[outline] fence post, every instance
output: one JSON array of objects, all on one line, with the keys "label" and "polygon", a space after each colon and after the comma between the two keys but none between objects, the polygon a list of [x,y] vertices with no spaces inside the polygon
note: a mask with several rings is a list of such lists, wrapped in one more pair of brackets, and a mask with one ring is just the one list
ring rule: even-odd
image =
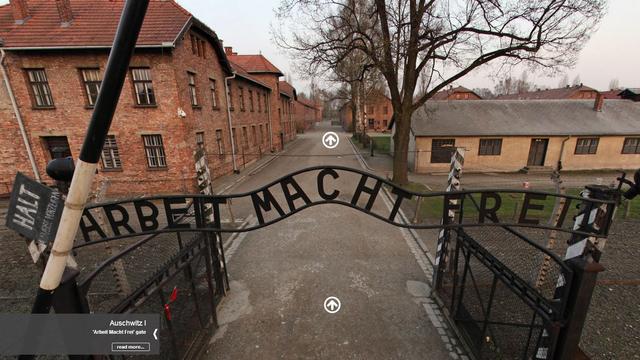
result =
[{"label": "fence post", "polygon": [[599,262],[614,211],[614,206],[610,204],[597,205],[592,200],[614,200],[618,190],[600,185],[588,185],[582,193],[584,200],[580,206],[580,210],[575,219],[573,229],[600,235],[600,237],[573,234],[568,242],[564,262],[572,269],[574,274],[569,283],[562,273],[557,280],[554,296],[554,301],[560,304],[561,320],[565,320],[566,324],[559,331],[556,336],[544,331],[536,352],[534,359],[574,359],[579,352],[578,346],[598,273],[604,269]]},{"label": "fence post", "polygon": [[[438,237],[432,284],[435,289],[439,288],[441,284],[443,274],[446,267],[448,246],[450,235],[450,229],[441,228]],[[465,150],[462,148],[456,148],[452,156],[448,181],[447,192],[456,191],[460,189],[460,180],[461,172],[464,161],[464,154]],[[443,217],[441,223],[445,225],[452,223],[455,218],[455,213],[453,210],[449,210],[447,215]],[[458,200],[454,199],[449,199],[449,208],[453,208],[458,204]]]}]

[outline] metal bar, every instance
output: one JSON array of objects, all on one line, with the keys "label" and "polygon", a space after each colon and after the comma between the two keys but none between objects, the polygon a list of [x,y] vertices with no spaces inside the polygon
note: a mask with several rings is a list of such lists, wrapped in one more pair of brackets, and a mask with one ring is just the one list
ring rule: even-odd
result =
[{"label": "metal bar", "polygon": [[[204,242],[206,246],[205,255],[205,260],[207,285],[210,298],[211,313],[214,324],[218,325],[216,306],[214,302],[215,294],[213,285],[212,280],[212,259],[211,255],[210,242],[205,240]],[[201,236],[204,238],[208,235],[204,232]]]},{"label": "metal bar", "polygon": [[[176,357],[179,358],[179,354],[178,347],[176,341],[175,332],[174,334],[171,318],[167,317],[167,313],[163,311],[164,315],[164,317],[167,323],[167,327],[169,331],[172,345]],[[167,302],[162,289],[159,289],[161,290],[157,292],[159,296],[161,303],[163,307]]]},{"label": "metal bar", "polygon": [[459,297],[454,315],[454,319],[458,318],[459,313],[459,309],[463,299],[467,273],[469,269],[469,263],[471,254],[469,250],[467,250],[466,254],[465,252],[463,247],[463,253],[465,257],[465,262],[462,280],[461,283],[460,297]]},{"label": "metal bar", "polygon": [[524,349],[524,353],[522,359],[524,360],[528,360],[529,346],[533,332],[535,321],[537,315],[535,311],[534,310],[531,323],[529,327],[529,331],[526,344]]},{"label": "metal bar", "polygon": [[[486,337],[485,336],[489,321],[489,318],[491,313],[491,309],[492,305],[498,278],[494,274],[494,278],[492,286],[490,293],[486,311],[484,311],[484,316],[485,320],[483,325],[482,334],[482,338]],[[492,334],[492,335],[493,340],[494,338],[494,343],[496,338],[494,334]]]}]

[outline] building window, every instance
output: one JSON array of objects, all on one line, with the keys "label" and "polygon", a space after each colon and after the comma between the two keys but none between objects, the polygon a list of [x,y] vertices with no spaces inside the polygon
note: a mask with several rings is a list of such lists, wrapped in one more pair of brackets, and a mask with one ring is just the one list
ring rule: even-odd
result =
[{"label": "building window", "polygon": [[209,79],[210,81],[210,89],[211,93],[212,107],[215,109],[219,108],[218,107],[218,97],[216,80],[214,79]]},{"label": "building window", "polygon": [[264,140],[264,129],[263,124],[260,124],[259,127],[260,136],[259,137],[259,144],[262,145]]},{"label": "building window", "polygon": [[199,105],[197,97],[196,82],[196,77],[195,73],[189,72],[188,73],[188,79],[189,91],[191,102],[192,107],[198,107]]},{"label": "building window", "polygon": [[250,111],[253,112],[254,112],[254,103],[253,92],[252,90],[248,90],[249,97]]},{"label": "building window", "polygon": [[88,106],[94,106],[98,96],[99,91],[101,84],[101,79],[99,69],[80,69],[81,75],[84,86],[87,103]]},{"label": "building window", "polygon": [[132,76],[136,97],[136,101],[137,105],[144,106],[156,106],[156,100],[149,68],[132,68]]},{"label": "building window", "polygon": [[36,108],[50,108],[54,106],[53,100],[46,73],[44,69],[27,69],[27,74],[33,101],[33,106]]},{"label": "building window", "polygon": [[192,52],[193,54],[206,59],[206,44],[204,40],[193,34],[191,34],[190,37],[191,38]]},{"label": "building window", "polygon": [[239,144],[237,140],[237,137],[236,128],[232,128],[232,137],[233,145],[236,150],[237,151]]},{"label": "building window", "polygon": [[455,139],[432,139],[431,156],[431,163],[450,163],[452,155],[455,150]]},{"label": "building window", "polygon": [[242,128],[243,144],[243,148],[246,149],[248,148],[248,137],[247,128],[245,127]]},{"label": "building window", "polygon": [[119,152],[116,140],[115,135],[107,135],[104,144],[102,154],[102,163],[104,169],[121,169],[121,163],[119,155]]},{"label": "building window", "polygon": [[51,159],[63,158],[70,157],[71,153],[68,141],[66,136],[51,136],[49,137],[43,137],[44,143],[47,151],[49,152]]},{"label": "building window", "polygon": [[266,93],[264,94],[263,95],[265,107],[264,105],[264,112],[267,113],[268,111],[268,104],[267,99],[267,95]]},{"label": "building window", "polygon": [[256,93],[257,101],[257,111],[260,112],[262,111],[262,107],[261,102],[262,104],[260,93],[258,93],[260,92]]},{"label": "building window", "polygon": [[596,154],[597,149],[599,141],[599,138],[578,138],[576,143],[575,154]]},{"label": "building window", "polygon": [[204,132],[196,132],[196,144],[198,148],[203,149],[204,149],[205,145],[204,136]]},{"label": "building window", "polygon": [[239,87],[239,93],[240,109],[241,111],[245,111],[244,93],[244,89],[243,87]]},{"label": "building window", "polygon": [[222,159],[224,158],[224,142],[221,129],[217,129],[215,132],[216,137],[216,141],[219,158]]},{"label": "building window", "polygon": [[167,167],[166,158],[161,135],[143,135],[144,146],[148,164],[148,168],[163,168]]},{"label": "building window", "polygon": [[232,92],[231,86],[227,86],[227,90],[228,104],[229,109],[232,111],[234,110]]},{"label": "building window", "polygon": [[640,138],[625,138],[622,151],[622,154],[640,154]]},{"label": "building window", "polygon": [[253,145],[255,145],[258,141],[258,139],[256,130],[256,126],[254,125],[252,125],[252,129]]},{"label": "building window", "polygon": [[480,139],[479,155],[500,155],[501,153],[502,139]]}]

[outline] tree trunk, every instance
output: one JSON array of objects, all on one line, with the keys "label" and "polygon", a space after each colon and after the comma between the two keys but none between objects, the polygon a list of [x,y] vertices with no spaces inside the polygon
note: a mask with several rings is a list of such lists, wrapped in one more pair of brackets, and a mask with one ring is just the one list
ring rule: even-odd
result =
[{"label": "tree trunk", "polygon": [[351,84],[351,106],[352,132],[354,136],[355,136],[357,132],[357,110],[356,106],[357,98],[357,94],[356,85],[352,83]]},{"label": "tree trunk", "polygon": [[393,176],[392,181],[399,185],[406,185],[408,182],[408,149],[409,145],[411,113],[410,111],[402,111],[394,113],[395,121],[394,146]]}]

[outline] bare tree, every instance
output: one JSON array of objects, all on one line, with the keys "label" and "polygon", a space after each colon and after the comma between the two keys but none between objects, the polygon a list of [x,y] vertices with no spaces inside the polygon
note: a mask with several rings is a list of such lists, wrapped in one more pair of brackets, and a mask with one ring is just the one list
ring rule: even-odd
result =
[{"label": "bare tree", "polygon": [[559,88],[563,88],[569,85],[569,78],[567,74],[564,74],[563,78],[559,81],[558,86]]},{"label": "bare tree", "polygon": [[[408,183],[407,165],[411,115],[439,91],[485,64],[501,60],[502,65],[511,66],[523,63],[546,68],[556,68],[563,65],[573,65],[581,48],[603,15],[606,0],[326,0],[283,0],[277,12],[282,23],[290,22],[289,31],[278,31],[277,42],[285,48],[296,52],[297,58],[307,63],[309,71],[320,73],[332,71],[346,58],[353,53],[366,55],[362,66],[372,66],[383,75],[390,93],[395,124],[393,181],[400,184]],[[423,92],[417,87],[423,83]]]},{"label": "bare tree", "polygon": [[616,90],[620,89],[619,81],[616,77],[609,82],[609,90]]},{"label": "bare tree", "polygon": [[582,85],[581,79],[579,74],[575,76],[572,82],[572,86],[578,86]]}]

